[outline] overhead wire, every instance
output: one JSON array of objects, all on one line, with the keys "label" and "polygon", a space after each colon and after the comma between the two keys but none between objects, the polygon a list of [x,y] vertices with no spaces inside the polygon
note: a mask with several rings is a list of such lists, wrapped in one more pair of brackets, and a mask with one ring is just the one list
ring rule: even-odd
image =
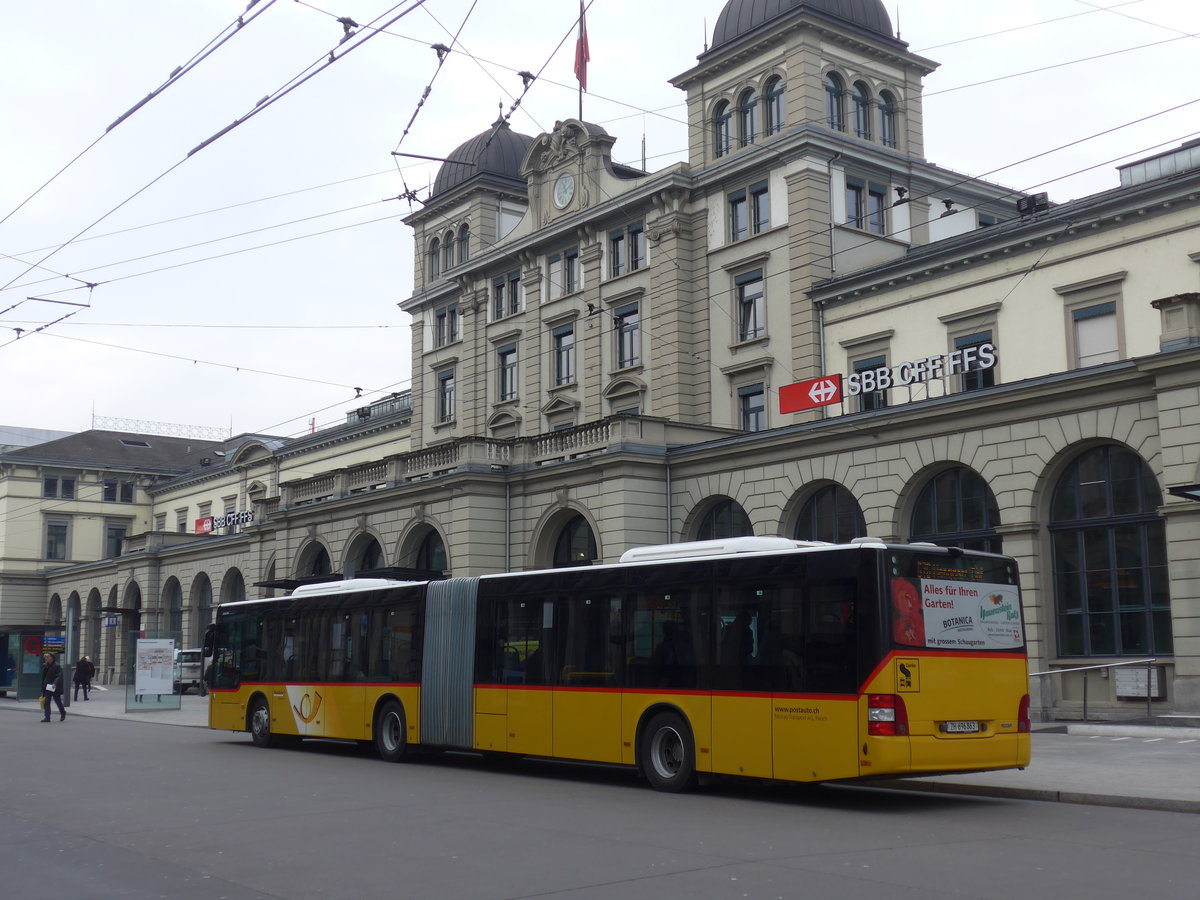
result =
[{"label": "overhead wire", "polygon": [[[515,103],[515,107],[518,106],[520,106],[520,102],[519,101],[516,105]],[[563,45],[561,43],[559,47]],[[263,245],[266,246],[271,246],[269,245]],[[564,41],[565,43],[565,39],[564,37]],[[568,37],[570,36],[569,34]],[[995,170],[994,171],[995,173]]]},{"label": "overhead wire", "polygon": [[4,223],[70,168],[114,130],[188,74],[219,49],[235,35],[269,9],[278,0],[265,0],[265,5],[248,17],[244,14],[258,4],[261,0],[250,0],[245,12],[223,29],[186,62],[172,71],[165,81],[115,120],[95,139],[33,192],[0,219],[0,226]]}]

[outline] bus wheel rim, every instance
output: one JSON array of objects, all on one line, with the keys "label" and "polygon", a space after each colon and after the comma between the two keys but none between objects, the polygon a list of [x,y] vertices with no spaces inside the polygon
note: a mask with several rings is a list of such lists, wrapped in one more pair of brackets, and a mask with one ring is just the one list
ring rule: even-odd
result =
[{"label": "bus wheel rim", "polygon": [[390,752],[397,750],[401,745],[401,725],[399,716],[393,712],[385,714],[381,729],[381,734],[385,748]]},{"label": "bus wheel rim", "polygon": [[269,726],[268,712],[264,706],[260,704],[255,709],[252,716],[252,728],[255,734],[261,736],[267,733]]},{"label": "bus wheel rim", "polygon": [[678,731],[671,727],[665,727],[658,730],[654,736],[651,747],[651,761],[658,776],[669,779],[677,776],[682,766],[683,758],[683,741]]}]

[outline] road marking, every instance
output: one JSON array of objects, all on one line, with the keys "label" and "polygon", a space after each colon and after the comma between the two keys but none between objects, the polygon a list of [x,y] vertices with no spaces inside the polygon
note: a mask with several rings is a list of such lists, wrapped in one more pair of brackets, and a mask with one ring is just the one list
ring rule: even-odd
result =
[{"label": "road marking", "polygon": [[1188,739],[1184,740],[1181,740],[1176,743],[1185,744],[1196,743],[1198,739]]},{"label": "road marking", "polygon": [[1111,738],[1111,742],[1119,742],[1128,740],[1131,738],[1127,737],[1117,737]]},{"label": "road marking", "polygon": [[1163,738],[1153,738],[1151,739],[1144,739],[1143,743],[1150,743],[1159,742],[1163,740]]}]

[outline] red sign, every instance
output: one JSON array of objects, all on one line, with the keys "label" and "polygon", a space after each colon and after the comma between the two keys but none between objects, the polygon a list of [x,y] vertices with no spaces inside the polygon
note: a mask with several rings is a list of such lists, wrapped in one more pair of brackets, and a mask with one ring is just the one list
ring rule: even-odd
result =
[{"label": "red sign", "polygon": [[25,653],[29,655],[40,655],[42,652],[42,638],[38,636],[27,636],[23,645]]},{"label": "red sign", "polygon": [[195,520],[195,534],[210,534],[214,529],[214,517],[208,516]]},{"label": "red sign", "polygon": [[829,405],[842,401],[842,375],[827,375],[781,387],[779,391],[780,410],[781,414],[794,413]]}]

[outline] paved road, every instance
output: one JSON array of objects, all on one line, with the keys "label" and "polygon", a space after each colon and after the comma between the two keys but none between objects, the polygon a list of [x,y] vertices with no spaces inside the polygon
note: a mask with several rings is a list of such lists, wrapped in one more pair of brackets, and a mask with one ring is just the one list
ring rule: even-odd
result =
[{"label": "paved road", "polygon": [[[312,743],[298,750],[258,750],[242,735],[79,715],[44,726],[30,710],[0,704],[0,841],[4,895],[91,897],[316,898],[360,897],[597,900],[604,898],[846,898],[1013,897],[1194,899],[1200,878],[1200,817],[1175,813],[848,787],[721,783],[686,796],[658,795],[624,769],[521,762],[498,769],[464,754],[411,765],[389,766],[351,745]],[[1195,745],[1068,735],[1037,735],[1035,754],[1083,760],[1093,756],[1133,769],[1164,754],[1199,761]]]}]

